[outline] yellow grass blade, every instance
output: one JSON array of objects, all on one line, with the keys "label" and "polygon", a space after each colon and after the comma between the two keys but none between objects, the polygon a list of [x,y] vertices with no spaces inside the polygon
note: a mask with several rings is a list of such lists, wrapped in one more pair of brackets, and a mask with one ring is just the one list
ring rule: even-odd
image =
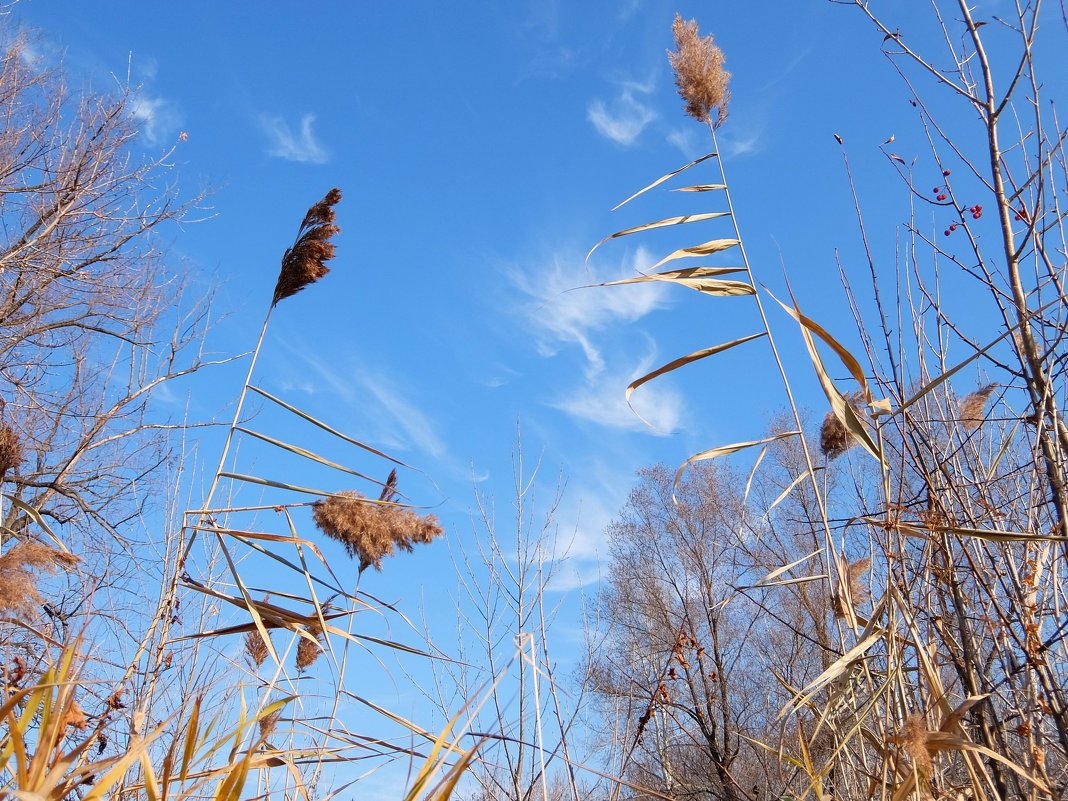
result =
[{"label": "yellow grass blade", "polygon": [[776,719],[781,719],[787,714],[801,707],[821,689],[850,670],[856,661],[860,658],[885,635],[885,630],[880,628],[874,630],[840,657],[807,686],[781,710]]},{"label": "yellow grass blade", "polygon": [[779,433],[763,439],[730,444],[710,449],[690,457],[679,467],[675,475],[673,485],[673,500],[675,500],[674,492],[682,475],[688,466],[696,462],[718,458],[727,455],[752,447],[772,442],[790,436],[798,435],[797,430]]},{"label": "yellow grass blade", "polygon": [[7,499],[12,505],[28,515],[41,530],[56,544],[58,548],[66,553],[71,553],[66,545],[58,538],[45,521],[37,509],[34,508],[15,496],[3,492],[3,497]]},{"label": "yellow grass blade", "polygon": [[671,217],[619,231],[607,236],[597,243],[588,253],[585,260],[588,262],[593,253],[602,245],[612,239],[659,228],[708,220],[730,215],[729,212],[715,212]]},{"label": "yellow grass blade", "polygon": [[727,188],[726,184],[702,184],[683,187],[674,189],[669,191],[678,192],[704,192],[722,190]]},{"label": "yellow grass blade", "polygon": [[648,425],[652,426],[636,411],[631,403],[631,396],[636,389],[645,383],[657,377],[691,363],[730,349],[736,346],[767,335],[764,333],[758,333],[700,350],[682,357],[678,358],[635,380],[626,389],[625,398],[632,411]]},{"label": "yellow grass blade", "polygon": [[740,244],[740,240],[726,238],[708,241],[700,245],[676,250],[656,263],[651,269],[655,269],[672,260],[710,255],[727,250]]},{"label": "yellow grass blade", "polygon": [[382,487],[383,483],[360,472],[328,459],[301,447],[237,425],[235,430],[268,443],[272,445],[328,467],[372,482]]},{"label": "yellow grass blade", "polygon": [[405,463],[379,450],[365,444],[337,430],[325,423],[258,387],[249,384],[248,388],[298,416],[310,423],[347,442],[401,466],[408,467]]},{"label": "yellow grass blade", "polygon": [[714,157],[718,154],[713,152],[699,158],[661,177],[649,185],[635,193],[614,207],[611,211],[615,211],[632,200],[652,189],[673,177],[698,164],[710,158]]},{"label": "yellow grass blade", "polygon": [[578,288],[604,287],[640,283],[650,281],[666,281],[682,285],[707,294],[718,295],[740,295],[755,294],[752,286],[744,282],[736,281],[712,280],[711,277],[747,271],[742,267],[712,267],[702,266],[668,271],[613,281],[588,285]]}]

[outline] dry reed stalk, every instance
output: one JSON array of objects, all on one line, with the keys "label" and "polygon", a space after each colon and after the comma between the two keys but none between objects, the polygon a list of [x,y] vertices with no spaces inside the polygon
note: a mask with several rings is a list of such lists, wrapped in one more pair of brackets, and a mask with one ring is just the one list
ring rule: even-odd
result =
[{"label": "dry reed stalk", "polygon": [[959,413],[960,419],[966,430],[974,430],[982,424],[986,417],[985,410],[987,402],[996,386],[995,384],[989,384],[966,396],[960,404]]},{"label": "dry reed stalk", "polygon": [[[343,544],[348,554],[360,560],[360,571],[372,565],[380,571],[383,558],[393,554],[396,548],[410,553],[416,544],[428,544],[443,531],[434,515],[421,516],[408,509],[393,505],[367,502],[359,492],[346,491],[325,500],[317,501],[313,506],[313,514],[316,525],[329,537]],[[392,495],[395,490],[395,484],[387,483],[382,495]]]},{"label": "dry reed stalk", "polygon": [[22,540],[0,555],[0,610],[30,616],[43,601],[37,587],[37,581],[34,571],[54,575],[60,570],[71,570],[80,560],[76,556],[50,547],[34,540]]},{"label": "dry reed stalk", "polygon": [[341,230],[334,222],[335,218],[334,206],[341,200],[341,192],[337,187],[330,190],[324,198],[310,208],[301,224],[296,241],[284,254],[279,275],[274,292],[272,307],[281,300],[297,293],[307,286],[319,280],[330,271],[324,263],[335,256],[336,246],[329,240]]},{"label": "dry reed stalk", "polygon": [[[713,36],[699,37],[696,20],[685,21],[677,13],[672,27],[677,51],[668,54],[674,73],[679,94],[685,102],[686,113],[702,122],[710,122],[715,129],[726,120],[728,113],[730,73],[724,69],[725,56],[720,48],[715,45]],[[716,121],[711,123],[712,110],[716,110]]]}]

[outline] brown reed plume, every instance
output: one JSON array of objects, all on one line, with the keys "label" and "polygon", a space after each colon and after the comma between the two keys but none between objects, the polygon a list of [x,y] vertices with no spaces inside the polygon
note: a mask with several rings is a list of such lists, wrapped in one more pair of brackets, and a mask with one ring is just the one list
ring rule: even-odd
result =
[{"label": "brown reed plume", "polygon": [[[329,537],[343,544],[349,555],[360,560],[360,571],[371,565],[380,571],[382,559],[394,553],[396,548],[410,553],[416,544],[426,544],[441,534],[442,529],[434,515],[420,516],[409,509],[390,504],[368,502],[359,492],[345,491],[328,499],[317,501],[313,506],[313,514],[316,525]],[[396,480],[393,484],[387,483],[382,496],[393,495]]]},{"label": "brown reed plume", "polygon": [[284,254],[278,279],[274,292],[272,306],[277,304],[280,300],[292,296],[307,286],[319,280],[330,271],[324,263],[335,256],[336,247],[330,239],[341,230],[334,222],[335,218],[334,206],[342,199],[341,189],[332,188],[324,198],[309,209],[300,227],[296,241]]},{"label": "brown reed plume", "polygon": [[918,713],[912,713],[906,718],[899,735],[895,738],[905,752],[911,758],[914,765],[921,775],[929,776],[933,765],[930,752],[927,745],[929,733],[923,715]]},{"label": "brown reed plume", "polygon": [[[677,13],[672,28],[675,37],[676,51],[668,54],[674,73],[679,94],[685,102],[685,112],[699,121],[711,123],[714,129],[718,127],[727,119],[730,96],[729,87],[730,73],[724,69],[725,56],[721,49],[715,45],[713,36],[699,37],[696,20],[685,21]],[[716,120],[712,122],[712,111],[716,110]]]},{"label": "brown reed plume", "polygon": [[25,458],[21,443],[16,433],[7,424],[0,424],[0,481],[4,478],[8,471],[12,470],[19,466]]},{"label": "brown reed plume", "polygon": [[245,653],[250,662],[257,668],[261,667],[266,660],[269,654],[268,645],[261,634],[257,629],[247,632],[244,642]]},{"label": "brown reed plume", "polygon": [[318,623],[309,626],[309,633],[316,639],[313,641],[302,637],[298,643],[296,655],[296,669],[302,673],[316,661],[323,650],[321,643],[323,639],[323,629]]},{"label": "brown reed plume", "polygon": [[[872,560],[866,557],[852,562],[847,562],[846,573],[848,584],[849,596],[854,606],[867,600],[869,593],[868,587],[865,581]],[[840,587],[835,592],[832,599],[832,610],[837,618],[846,618],[845,603],[845,594]]]},{"label": "brown reed plume", "polygon": [[960,404],[959,413],[960,419],[966,430],[973,430],[979,427],[985,419],[985,409],[988,400],[996,386],[995,384],[989,384],[966,396]]},{"label": "brown reed plume", "polygon": [[28,617],[44,602],[38,589],[36,573],[56,574],[60,570],[71,570],[80,560],[76,556],[50,547],[34,540],[23,540],[12,546],[0,556],[0,610]]}]

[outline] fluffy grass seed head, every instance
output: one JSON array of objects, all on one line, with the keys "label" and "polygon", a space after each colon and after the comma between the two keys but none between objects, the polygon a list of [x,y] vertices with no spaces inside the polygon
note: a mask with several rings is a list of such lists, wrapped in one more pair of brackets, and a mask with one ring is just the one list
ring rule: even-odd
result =
[{"label": "fluffy grass seed head", "polygon": [[[393,554],[397,548],[410,553],[416,544],[428,544],[443,532],[434,515],[421,516],[409,509],[395,505],[369,502],[357,491],[345,491],[327,499],[318,501],[313,506],[314,521],[321,531],[329,537],[343,544],[349,555],[360,560],[360,571],[371,565],[380,571],[383,558]],[[387,490],[391,496],[396,489],[387,482]]]},{"label": "fluffy grass seed head", "polygon": [[[685,21],[677,13],[672,28],[677,50],[668,53],[670,62],[673,69],[679,94],[684,101],[686,113],[701,122],[710,122],[714,128],[718,127],[727,119],[730,96],[729,86],[730,74],[724,69],[725,57],[721,49],[715,45],[713,36],[699,37],[696,20]],[[711,119],[715,110],[715,121]]]},{"label": "fluffy grass seed head", "polygon": [[917,770],[924,776],[929,776],[932,768],[932,761],[930,752],[927,746],[928,732],[923,715],[916,713],[912,713],[905,720],[898,738],[903,750],[908,754]]},{"label": "fluffy grass seed head", "polygon": [[246,634],[244,642],[244,646],[246,655],[249,660],[257,669],[261,667],[269,655],[269,652],[267,644],[259,630],[255,629]]},{"label": "fluffy grass seed head", "polygon": [[972,430],[979,427],[985,419],[986,404],[996,385],[989,384],[966,396],[960,403],[959,414],[960,419],[965,429]]},{"label": "fluffy grass seed head", "polygon": [[[854,607],[868,599],[869,593],[868,586],[865,580],[871,565],[871,559],[866,557],[852,562],[847,562],[846,569],[846,575],[848,583],[849,597]],[[836,617],[845,619],[845,593],[839,588],[834,594],[832,601],[832,609]]]},{"label": "fluffy grass seed head", "polygon": [[[843,454],[856,444],[856,440],[832,409],[825,417],[822,424],[820,434],[820,450],[828,460],[832,460]],[[863,418],[858,406],[863,397],[862,393],[858,391],[848,394],[845,399],[858,418]]]},{"label": "fluffy grass seed head", "polygon": [[324,262],[334,257],[337,248],[330,239],[341,230],[334,222],[335,216],[334,207],[342,198],[340,189],[334,188],[329,191],[324,198],[310,208],[302,222],[293,246],[287,249],[282,260],[281,268],[274,292],[272,305],[297,293],[307,286],[319,280],[329,272]]},{"label": "fluffy grass seed head", "polygon": [[0,610],[30,617],[43,602],[38,586],[37,573],[55,574],[60,570],[71,570],[80,560],[76,556],[50,547],[33,540],[22,540],[8,548],[0,557]]},{"label": "fluffy grass seed head", "polygon": [[7,424],[0,424],[0,481],[9,471],[18,467],[24,460],[24,453],[18,435]]},{"label": "fluffy grass seed head", "polygon": [[309,632],[315,639],[314,641],[303,637],[299,641],[296,654],[296,666],[298,673],[302,673],[312,665],[323,651],[322,641],[323,637],[323,631],[320,625],[314,624],[309,627]]}]

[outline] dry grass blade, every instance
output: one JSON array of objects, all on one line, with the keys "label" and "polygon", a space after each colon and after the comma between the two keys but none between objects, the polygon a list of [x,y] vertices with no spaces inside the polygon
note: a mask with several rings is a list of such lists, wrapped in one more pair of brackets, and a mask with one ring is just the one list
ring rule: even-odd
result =
[{"label": "dry grass blade", "polygon": [[670,261],[681,258],[700,257],[724,251],[740,244],[740,240],[725,238],[706,242],[700,245],[676,250],[653,265],[651,269],[655,269]]},{"label": "dry grass blade", "polygon": [[658,228],[695,222],[729,216],[729,212],[719,212],[715,213],[708,213],[678,216],[664,219],[630,228],[610,234],[597,243],[588,253],[585,260],[587,261],[600,246],[612,239]]},{"label": "dry grass blade", "polygon": [[363,443],[335,429],[324,422],[306,413],[266,391],[250,384],[247,388],[264,397],[321,429],[349,443],[403,467],[409,467],[405,463],[377,449]]},{"label": "dry grass blade", "polygon": [[692,161],[682,167],[675,170],[659,178],[655,181],[632,195],[625,200],[613,207],[611,211],[614,211],[648,191],[688,169],[709,159],[714,157],[718,154],[713,152]]},{"label": "dry grass blade", "polygon": [[648,426],[653,427],[638,414],[631,404],[631,396],[638,387],[655,378],[691,363],[730,349],[738,345],[766,336],[766,333],[758,333],[697,351],[688,355],[678,358],[635,380],[627,387],[625,395],[628,405]]},{"label": "dry grass blade", "polygon": [[364,474],[333,461],[301,447],[237,425],[234,430],[265,442],[279,448],[328,467],[375,483],[380,483]]},{"label": "dry grass blade", "polygon": [[884,637],[886,631],[882,629],[876,629],[851,648],[833,663],[808,685],[780,711],[777,720],[801,708],[821,689],[850,670],[857,661],[861,658],[877,643]]},{"label": "dry grass blade", "polygon": [[330,271],[324,263],[335,256],[336,247],[330,240],[341,230],[334,224],[335,216],[334,207],[341,199],[341,191],[335,188],[330,190],[324,198],[309,209],[302,222],[294,245],[286,250],[282,260],[281,268],[274,292],[272,306],[324,277]]},{"label": "dry grass blade", "polygon": [[682,475],[691,464],[698,462],[717,458],[759,445],[762,445],[788,437],[799,435],[798,431],[786,431],[763,439],[730,444],[706,450],[688,458],[678,469],[675,474],[672,489],[673,493],[672,497],[675,501],[675,492]]},{"label": "dry grass blade", "polygon": [[723,190],[727,188],[727,184],[700,184],[669,190],[675,192],[705,192]]}]

